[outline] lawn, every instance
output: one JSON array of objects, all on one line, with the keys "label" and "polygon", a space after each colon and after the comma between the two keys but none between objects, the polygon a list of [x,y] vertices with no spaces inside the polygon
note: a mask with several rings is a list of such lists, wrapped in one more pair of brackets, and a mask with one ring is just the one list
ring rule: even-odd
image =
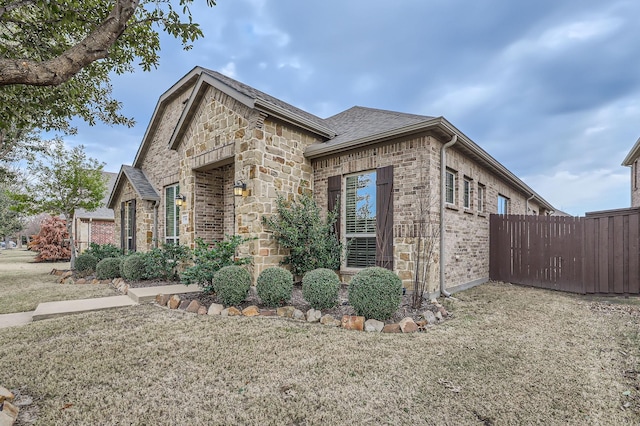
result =
[{"label": "lawn", "polygon": [[32,311],[42,302],[109,296],[117,295],[115,291],[107,285],[103,284],[95,285],[82,285],[60,284],[56,282],[57,276],[50,275],[51,269],[69,269],[69,262],[61,263],[32,263],[35,253],[20,249],[0,250],[0,314]]},{"label": "lawn", "polygon": [[457,425],[548,424],[639,424],[640,316],[637,300],[616,299],[612,302],[492,282],[456,295],[457,300],[444,302],[454,317],[424,333],[406,335],[356,332],[276,318],[213,317],[190,314],[147,305],[46,320],[19,327],[0,329],[0,383],[31,403],[22,407],[21,424],[99,425],[207,425],[226,424],[271,425],[448,424]]}]

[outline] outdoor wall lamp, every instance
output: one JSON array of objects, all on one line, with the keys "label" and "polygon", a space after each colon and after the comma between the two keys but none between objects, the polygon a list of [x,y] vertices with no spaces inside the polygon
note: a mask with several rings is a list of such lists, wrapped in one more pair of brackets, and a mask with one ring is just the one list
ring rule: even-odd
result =
[{"label": "outdoor wall lamp", "polygon": [[239,181],[236,181],[233,188],[235,197],[236,196],[244,196],[247,186],[242,180],[237,180]]},{"label": "outdoor wall lamp", "polygon": [[175,202],[176,206],[181,207],[185,205],[186,205],[186,196],[182,194],[178,194],[175,198]]}]

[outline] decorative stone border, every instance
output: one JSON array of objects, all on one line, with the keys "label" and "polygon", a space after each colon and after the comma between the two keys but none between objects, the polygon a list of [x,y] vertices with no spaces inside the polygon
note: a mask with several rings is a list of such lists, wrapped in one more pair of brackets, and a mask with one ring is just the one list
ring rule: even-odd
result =
[{"label": "decorative stone border", "polygon": [[11,403],[14,401],[14,394],[4,387],[0,386],[0,426],[9,426],[13,425],[16,420],[18,416],[19,409]]},{"label": "decorative stone border", "polygon": [[348,330],[389,333],[411,333],[425,331],[430,327],[442,321],[449,315],[445,308],[436,302],[438,312],[425,311],[422,315],[423,319],[415,321],[410,317],[403,318],[399,323],[389,324],[373,319],[366,319],[362,316],[344,315],[340,320],[328,314],[322,315],[322,312],[313,308],[304,313],[293,306],[280,307],[276,309],[261,309],[254,305],[245,308],[241,310],[232,306],[226,308],[220,304],[213,304],[208,308],[197,300],[188,301],[182,300],[179,295],[173,295],[157,294],[155,301],[157,305],[171,309],[178,309],[201,315],[240,316],[253,317],[257,316],[268,317],[280,317],[320,324],[335,327],[340,327]]}]

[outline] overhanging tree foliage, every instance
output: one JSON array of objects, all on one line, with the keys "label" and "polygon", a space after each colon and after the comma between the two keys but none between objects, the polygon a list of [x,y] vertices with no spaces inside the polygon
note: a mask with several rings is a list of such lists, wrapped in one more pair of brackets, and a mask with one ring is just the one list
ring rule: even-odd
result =
[{"label": "overhanging tree foliage", "polygon": [[93,158],[87,158],[82,145],[67,150],[60,139],[55,139],[45,154],[29,162],[28,168],[32,179],[24,184],[24,189],[19,193],[12,194],[16,204],[16,210],[29,214],[35,214],[44,212],[54,215],[64,215],[70,240],[71,256],[71,267],[74,267],[76,252],[75,248],[72,221],[75,211],[80,208],[91,211],[99,207],[107,189],[107,182],[102,172],[104,165]]},{"label": "overhanging tree foliage", "polygon": [[[189,7],[194,0],[70,0],[65,2],[42,0],[10,0],[0,3],[0,130],[10,127],[70,131],[69,119],[77,115],[92,125],[97,119],[110,124],[133,124],[131,120],[119,114],[120,104],[111,97],[110,73],[120,74],[133,71],[137,63],[146,71],[158,65],[160,46],[159,31],[164,31],[181,41],[185,49],[191,48],[190,43],[203,35],[197,23],[193,22]],[[214,0],[205,0],[208,6],[216,5]]]}]

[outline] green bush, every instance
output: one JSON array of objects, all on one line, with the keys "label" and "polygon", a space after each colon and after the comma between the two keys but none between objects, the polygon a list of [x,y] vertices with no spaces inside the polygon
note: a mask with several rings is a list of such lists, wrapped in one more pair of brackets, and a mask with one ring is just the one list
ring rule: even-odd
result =
[{"label": "green bush", "polygon": [[230,265],[222,268],[213,275],[212,286],[219,300],[225,305],[238,305],[246,298],[251,285],[251,277],[248,271],[243,267],[235,265]]},{"label": "green bush", "polygon": [[234,265],[239,266],[251,263],[251,257],[237,257],[236,253],[239,246],[256,238],[245,238],[237,235],[231,236],[227,235],[225,241],[217,241],[210,244],[205,242],[200,238],[196,238],[196,247],[193,251],[193,259],[194,265],[186,269],[180,276],[181,280],[185,285],[196,284],[202,287],[205,292],[214,291],[211,284],[214,274],[222,268],[226,266]]},{"label": "green bush", "polygon": [[340,286],[340,281],[336,273],[332,270],[324,268],[320,268],[307,272],[302,279],[302,293],[304,298],[313,308],[318,310],[331,308],[336,305]]},{"label": "green bush", "polygon": [[165,244],[160,248],[155,248],[148,252],[144,253],[145,269],[145,279],[153,279],[174,280],[178,278],[177,270],[182,264],[190,258],[191,250],[186,246],[174,244]]},{"label": "green bush", "polygon": [[125,280],[138,281],[146,278],[145,254],[141,253],[135,253],[137,254],[132,254],[124,258],[123,263],[122,261],[121,275]]},{"label": "green bush", "polygon": [[402,291],[402,283],[399,277],[392,271],[379,267],[370,267],[362,270],[354,276],[349,284],[349,301],[358,315],[379,320],[384,320],[392,316],[399,306],[401,301]]},{"label": "green bush", "polygon": [[265,305],[272,307],[277,306],[291,299],[293,288],[293,276],[289,271],[278,267],[269,267],[261,272],[256,281],[256,290],[259,297]]},{"label": "green bush", "polygon": [[333,226],[337,219],[337,212],[328,212],[326,219],[322,219],[319,208],[311,196],[304,195],[294,202],[290,202],[281,196],[276,199],[277,215],[270,217],[263,216],[262,221],[267,227],[273,231],[273,236],[282,247],[289,249],[289,255],[284,258],[281,263],[290,265],[292,273],[297,276],[302,276],[307,272],[318,268],[339,269],[341,260],[342,246],[334,231]]},{"label": "green bush", "polygon": [[117,257],[121,256],[121,249],[112,244],[106,244],[100,245],[92,242],[87,250],[85,250],[84,254],[89,254],[97,258],[98,262],[103,259],[110,257]]},{"label": "green bush", "polygon": [[97,263],[96,268],[96,275],[98,279],[112,279],[120,277],[120,267],[121,259],[118,257],[112,257],[103,259]]},{"label": "green bush", "polygon": [[99,260],[94,256],[90,254],[84,253],[79,255],[76,259],[75,264],[75,271],[82,274],[89,274],[95,271],[96,267]]}]

